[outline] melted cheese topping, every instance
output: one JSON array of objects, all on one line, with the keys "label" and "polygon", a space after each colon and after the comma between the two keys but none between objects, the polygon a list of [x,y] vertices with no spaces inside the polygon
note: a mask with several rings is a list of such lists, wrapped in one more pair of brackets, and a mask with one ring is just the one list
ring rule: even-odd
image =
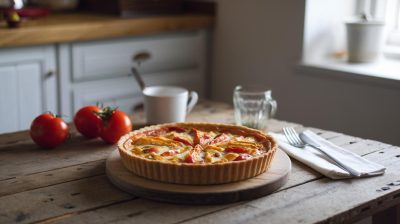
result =
[{"label": "melted cheese topping", "polygon": [[170,127],[163,130],[157,130],[153,132],[157,134],[146,134],[137,136],[130,139],[130,149],[133,154],[147,159],[175,163],[194,163],[198,164],[207,163],[211,164],[232,161],[237,161],[246,160],[260,155],[264,153],[265,149],[264,145],[251,136],[245,136],[228,133],[223,133],[216,131],[204,131],[193,128]]}]

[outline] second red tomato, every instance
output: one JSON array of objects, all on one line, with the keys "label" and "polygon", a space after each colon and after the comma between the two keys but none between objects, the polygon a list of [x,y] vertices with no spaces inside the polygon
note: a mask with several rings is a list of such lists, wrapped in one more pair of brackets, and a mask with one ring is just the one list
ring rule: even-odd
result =
[{"label": "second red tomato", "polygon": [[91,105],[92,106],[87,106],[80,109],[76,114],[74,118],[74,123],[78,131],[83,135],[88,138],[94,138],[99,136],[102,123],[102,119],[95,113],[97,113],[101,112],[101,108]]},{"label": "second red tomato", "polygon": [[123,112],[119,110],[116,110],[108,108],[104,108],[102,117],[103,121],[102,127],[100,131],[100,136],[106,143],[113,144],[117,143],[120,138],[121,137],[132,130],[132,123],[129,117]]}]

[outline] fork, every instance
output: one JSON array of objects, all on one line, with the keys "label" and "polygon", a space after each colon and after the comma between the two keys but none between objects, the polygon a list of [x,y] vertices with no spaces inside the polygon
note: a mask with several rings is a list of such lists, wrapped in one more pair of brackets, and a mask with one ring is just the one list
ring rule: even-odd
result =
[{"label": "fork", "polygon": [[305,148],[306,146],[310,146],[318,150],[325,155],[335,162],[336,165],[350,173],[352,176],[356,177],[360,177],[361,173],[357,171],[343,163],[341,161],[330,154],[320,146],[312,144],[309,144],[303,141],[293,127],[284,127],[283,130],[287,140],[288,140],[289,144],[295,147],[300,148]]}]

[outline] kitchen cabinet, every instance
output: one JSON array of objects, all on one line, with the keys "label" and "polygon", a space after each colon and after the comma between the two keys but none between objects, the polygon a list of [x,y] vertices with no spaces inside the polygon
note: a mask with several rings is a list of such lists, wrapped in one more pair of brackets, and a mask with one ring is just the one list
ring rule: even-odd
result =
[{"label": "kitchen cabinet", "polygon": [[40,47],[36,47],[9,49],[4,49],[0,50],[0,133],[8,132],[12,132],[29,128],[31,122],[36,116],[45,111],[51,111],[57,113],[56,69],[55,66],[55,48],[51,46],[44,46]]},{"label": "kitchen cabinet", "polygon": [[66,121],[71,122],[75,112],[85,105],[100,103],[106,106],[117,107],[131,115],[135,107],[142,103],[142,97],[140,89],[131,73],[131,68],[138,65],[132,59],[138,54],[145,52],[150,55],[150,59],[142,63],[138,68],[147,85],[168,85],[181,86],[198,92],[201,97],[205,94],[207,34],[204,30],[190,31],[172,32],[165,34],[119,38],[103,40],[65,43],[32,47],[25,47],[0,49],[0,133],[10,132],[28,129],[32,120],[42,112],[49,111],[60,114]]},{"label": "kitchen cabinet", "polygon": [[[61,112],[71,119],[74,113],[83,106],[90,104],[102,103],[105,105],[117,107],[129,114],[133,114],[133,109],[142,102],[141,92],[135,80],[131,74],[131,69],[134,65],[141,73],[147,85],[171,85],[180,86],[199,92],[200,96],[204,95],[205,90],[206,48],[206,31],[191,31],[141,37],[122,38],[109,40],[69,43],[60,45],[59,54],[60,78]],[[135,56],[144,52],[148,53],[151,57],[139,66],[132,60]]]}]

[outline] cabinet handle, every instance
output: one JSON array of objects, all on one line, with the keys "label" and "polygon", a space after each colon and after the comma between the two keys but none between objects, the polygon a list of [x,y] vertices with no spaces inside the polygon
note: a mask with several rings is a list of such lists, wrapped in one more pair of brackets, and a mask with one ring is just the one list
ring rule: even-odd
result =
[{"label": "cabinet handle", "polygon": [[55,75],[56,73],[56,71],[52,70],[48,71],[45,75],[45,77],[46,79],[51,77]]},{"label": "cabinet handle", "polygon": [[142,62],[143,62],[150,59],[151,58],[151,54],[150,53],[146,51],[141,51],[143,52],[136,53],[133,57],[133,61],[139,65],[140,66]]}]

